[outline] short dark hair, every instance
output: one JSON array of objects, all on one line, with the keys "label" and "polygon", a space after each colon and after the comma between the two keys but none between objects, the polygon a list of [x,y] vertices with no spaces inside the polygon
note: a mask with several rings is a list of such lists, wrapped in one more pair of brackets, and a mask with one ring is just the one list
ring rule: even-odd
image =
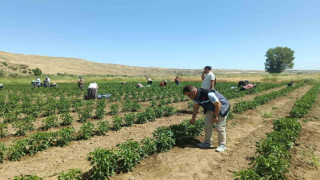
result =
[{"label": "short dark hair", "polygon": [[204,69],[207,69],[212,70],[212,67],[210,66],[205,66]]},{"label": "short dark hair", "polygon": [[191,85],[186,85],[183,89],[183,94],[187,93],[185,92],[190,92],[195,89],[196,89],[196,87]]}]

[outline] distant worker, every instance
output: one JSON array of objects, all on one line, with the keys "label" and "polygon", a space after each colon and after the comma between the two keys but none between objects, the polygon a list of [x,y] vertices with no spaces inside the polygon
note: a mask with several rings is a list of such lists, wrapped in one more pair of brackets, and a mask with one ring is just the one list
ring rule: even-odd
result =
[{"label": "distant worker", "polygon": [[36,86],[37,87],[39,88],[41,84],[41,79],[38,77],[36,77],[36,82],[35,80],[36,84],[35,82]]},{"label": "distant worker", "polygon": [[91,83],[89,84],[87,92],[88,92],[87,97],[87,99],[95,99],[97,98],[98,86],[96,82]]},{"label": "distant worker", "polygon": [[50,78],[48,77],[46,77],[43,83],[44,88],[45,87],[49,87],[50,85]]},{"label": "distant worker", "polygon": [[3,89],[4,85],[2,84],[0,84],[0,89]]},{"label": "distant worker", "polygon": [[288,83],[287,87],[290,87],[294,85],[294,82],[292,81]]},{"label": "distant worker", "polygon": [[78,81],[78,85],[79,89],[81,89],[83,92],[85,84],[85,79],[84,81],[83,77],[80,76]]},{"label": "distant worker", "polygon": [[167,86],[168,84],[167,80],[164,81],[159,84],[160,87],[164,86]]},{"label": "distant worker", "polygon": [[202,74],[201,79],[202,77],[202,83],[201,88],[206,89],[214,89],[214,87],[216,83],[216,79],[215,75],[211,72],[212,68],[211,66],[206,66],[203,71]]},{"label": "distant worker", "polygon": [[143,88],[144,87],[141,83],[137,83],[136,88]]},{"label": "distant worker", "polygon": [[256,87],[258,85],[254,84],[248,84],[244,86],[242,86],[240,90],[236,90],[239,91],[251,90],[251,89]]},{"label": "distant worker", "polygon": [[151,85],[152,83],[152,79],[149,77],[145,78],[147,79],[147,83]]},{"label": "distant worker", "polygon": [[221,94],[218,91],[210,89],[197,88],[191,85],[186,85],[183,90],[183,94],[194,100],[193,113],[190,124],[195,124],[196,117],[199,111],[199,107],[202,106],[205,114],[205,139],[203,143],[200,143],[197,145],[203,148],[208,148],[212,147],[212,138],[213,124],[216,124],[215,128],[218,133],[218,146],[216,149],[217,152],[222,152],[226,150],[226,121],[227,117],[230,107],[228,100]]},{"label": "distant worker", "polygon": [[238,88],[242,86],[248,85],[249,83],[249,81],[247,80],[243,81],[239,81],[238,84]]},{"label": "distant worker", "polygon": [[126,82],[122,81],[121,84],[122,85],[126,84]]},{"label": "distant worker", "polygon": [[180,85],[180,80],[179,76],[176,76],[175,80],[175,84],[178,85]]},{"label": "distant worker", "polygon": [[54,83],[49,86],[51,87],[55,87],[59,86],[55,83]]}]

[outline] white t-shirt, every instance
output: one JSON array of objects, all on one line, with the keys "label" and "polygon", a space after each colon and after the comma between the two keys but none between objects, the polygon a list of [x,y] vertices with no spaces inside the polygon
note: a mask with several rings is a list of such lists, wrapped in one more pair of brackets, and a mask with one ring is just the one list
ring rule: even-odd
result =
[{"label": "white t-shirt", "polygon": [[[208,92],[208,97],[210,102],[213,103],[220,101],[219,100],[214,92],[210,92],[209,94]],[[195,99],[194,102],[194,103],[198,103]]]},{"label": "white t-shirt", "polygon": [[152,79],[151,78],[147,78],[147,81],[152,81]]},{"label": "white t-shirt", "polygon": [[204,80],[202,82],[201,88],[208,89],[210,89],[212,79],[213,80],[215,80],[215,76],[212,72],[208,72],[210,73],[204,75]]},{"label": "white t-shirt", "polygon": [[89,89],[93,88],[91,89],[97,89],[98,87],[97,83],[90,83],[88,87]]},{"label": "white t-shirt", "polygon": [[50,83],[50,78],[47,78],[47,82]]},{"label": "white t-shirt", "polygon": [[40,78],[36,78],[36,82],[41,82]]}]

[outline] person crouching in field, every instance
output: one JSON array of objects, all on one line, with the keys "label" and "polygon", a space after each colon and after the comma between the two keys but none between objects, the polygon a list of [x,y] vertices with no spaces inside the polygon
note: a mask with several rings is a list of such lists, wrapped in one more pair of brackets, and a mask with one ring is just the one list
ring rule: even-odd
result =
[{"label": "person crouching in field", "polygon": [[79,90],[80,88],[83,92],[85,81],[82,77],[79,77],[78,84]]},{"label": "person crouching in field", "polygon": [[87,92],[88,92],[87,97],[87,99],[95,99],[97,98],[98,86],[96,82],[91,83],[89,84]]},{"label": "person crouching in field", "polygon": [[192,118],[189,124],[194,124],[197,115],[199,110],[199,107],[202,106],[204,110],[206,120],[205,121],[205,141],[197,145],[203,148],[208,148],[212,147],[212,137],[213,125],[215,122],[216,126],[215,128],[218,133],[218,146],[216,150],[218,152],[222,152],[226,150],[226,121],[227,117],[230,107],[228,100],[221,94],[217,91],[212,89],[197,88],[191,85],[186,85],[183,90],[183,94],[191,98],[195,103],[193,109],[193,113]]}]

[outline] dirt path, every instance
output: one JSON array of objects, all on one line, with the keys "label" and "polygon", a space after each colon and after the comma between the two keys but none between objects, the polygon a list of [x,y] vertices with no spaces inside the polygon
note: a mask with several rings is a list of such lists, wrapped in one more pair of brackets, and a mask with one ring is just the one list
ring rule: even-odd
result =
[{"label": "dirt path", "polygon": [[[16,175],[25,174],[36,174],[47,179],[57,179],[56,175],[62,171],[66,171],[71,168],[79,168],[84,171],[91,169],[87,160],[86,159],[88,153],[94,151],[94,149],[99,147],[104,148],[111,148],[120,143],[130,138],[135,140],[139,140],[147,136],[151,136],[151,134],[157,127],[166,126],[173,124],[177,124],[181,122],[185,119],[188,119],[192,116],[189,114],[176,114],[175,116],[157,119],[156,122],[151,122],[140,125],[134,125],[128,128],[126,126],[117,132],[111,131],[105,136],[97,136],[85,141],[76,141],[65,147],[52,147],[31,157],[29,156],[24,157],[21,161],[13,162],[7,161],[0,165],[0,179],[8,179],[12,178]],[[173,103],[176,108],[183,109],[187,106],[187,102]],[[252,95],[247,95],[253,98],[257,95],[271,92],[273,90],[268,90]]]},{"label": "dirt path", "polygon": [[[296,142],[296,146],[292,149],[291,154],[292,155],[291,166],[289,174],[287,175],[288,179],[311,180],[318,180],[320,177],[320,145],[319,141],[320,137],[320,94],[319,99],[314,107],[307,117],[302,120],[302,131],[299,138]],[[314,155],[314,158],[311,157]]]},{"label": "dirt path", "polygon": [[[309,90],[312,86],[306,85],[288,94],[288,96],[275,99],[264,105],[260,106],[256,109],[247,111],[244,113],[239,115],[235,115],[235,119],[228,122],[227,134],[228,150],[222,153],[217,153],[212,149],[203,149],[195,148],[197,141],[189,147],[183,148],[179,148],[177,147],[167,153],[158,154],[144,160],[130,173],[116,175],[112,179],[168,179],[233,179],[234,177],[233,173],[248,167],[249,159],[255,156],[255,143],[260,139],[266,136],[267,133],[272,131],[272,119],[283,117],[289,114],[292,107],[295,102],[296,98],[300,97]],[[272,118],[263,118],[263,112],[272,112],[273,116]],[[216,133],[214,133],[214,145],[216,146]],[[203,137],[199,137],[199,140],[203,140]]]}]

